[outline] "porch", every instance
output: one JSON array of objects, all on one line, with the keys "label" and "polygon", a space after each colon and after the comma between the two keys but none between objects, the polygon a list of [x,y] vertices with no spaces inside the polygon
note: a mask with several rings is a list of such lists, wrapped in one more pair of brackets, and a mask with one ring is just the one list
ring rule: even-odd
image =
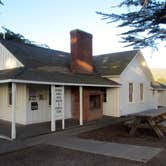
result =
[{"label": "porch", "polygon": [[[51,129],[50,126],[51,122],[44,122],[42,123],[32,124],[26,125],[16,124],[16,128],[17,134],[16,132],[17,139],[23,139],[27,138],[41,135],[51,133]],[[7,139],[11,138],[11,122],[0,120],[0,138],[4,138],[3,137]],[[74,127],[79,126],[79,121],[72,119],[69,119],[65,120],[65,127],[66,129]],[[61,120],[57,120],[56,123],[56,132],[62,130],[62,122]]]},{"label": "porch", "polygon": [[[1,111],[0,132],[0,138],[15,139],[16,137],[20,138],[31,137],[37,135],[53,132],[62,129],[62,130],[73,126],[82,125],[87,121],[91,121],[102,118],[103,114],[103,86],[96,87],[78,86],[67,86],[57,85],[53,84],[49,85],[17,83],[11,82],[13,83],[4,84],[4,86],[1,86],[1,94],[0,98],[1,104]],[[31,133],[25,132],[31,130]],[[4,121],[1,120],[9,121],[9,123]]]},{"label": "porch", "polygon": [[[16,124],[16,128],[17,134],[16,132],[17,140],[20,140],[30,138],[41,135],[52,133],[51,130],[50,126],[51,122],[43,122],[45,123],[32,124],[28,125],[24,125]],[[1,134],[0,139],[4,138],[9,139],[11,138],[11,122],[7,122],[7,121],[0,120],[0,130]],[[88,122],[84,122],[84,126],[89,126],[93,125],[98,126],[103,125],[108,123],[109,124],[115,121],[117,121],[117,119],[121,120],[120,118],[116,118],[105,116],[103,116],[103,118],[96,120]],[[79,121],[74,119],[66,119],[65,122],[65,130],[73,128],[79,128],[80,126]],[[56,132],[58,132],[63,131],[62,126],[62,122],[61,120],[57,120],[56,123]]]}]

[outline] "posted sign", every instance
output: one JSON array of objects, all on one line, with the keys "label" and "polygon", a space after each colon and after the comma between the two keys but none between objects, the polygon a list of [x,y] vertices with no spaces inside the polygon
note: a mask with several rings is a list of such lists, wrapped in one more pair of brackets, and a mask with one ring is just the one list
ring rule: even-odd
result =
[{"label": "posted sign", "polygon": [[64,87],[55,87],[55,107],[56,113],[58,113],[59,114],[60,112],[61,114],[64,108]]}]

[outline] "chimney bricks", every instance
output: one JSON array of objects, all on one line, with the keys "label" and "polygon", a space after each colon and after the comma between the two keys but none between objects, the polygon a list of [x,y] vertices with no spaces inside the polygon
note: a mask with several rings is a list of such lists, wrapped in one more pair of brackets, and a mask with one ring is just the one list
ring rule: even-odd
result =
[{"label": "chimney bricks", "polygon": [[92,35],[86,32],[79,30],[74,30],[70,32],[71,40],[71,68],[72,72],[82,74],[92,74],[93,72],[92,52]]}]

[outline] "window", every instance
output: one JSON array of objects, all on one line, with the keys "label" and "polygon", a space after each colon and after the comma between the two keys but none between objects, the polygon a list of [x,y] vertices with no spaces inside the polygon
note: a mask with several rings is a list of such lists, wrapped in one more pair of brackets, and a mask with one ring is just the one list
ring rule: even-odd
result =
[{"label": "window", "polygon": [[106,88],[102,88],[103,98],[103,102],[107,102],[107,89]]},{"label": "window", "polygon": [[142,101],[143,103],[144,99],[144,87],[143,83],[140,83],[140,101]]},{"label": "window", "polygon": [[89,97],[89,101],[90,105],[89,108],[90,106],[90,110],[100,109],[101,107],[101,96],[99,95],[90,95]]},{"label": "window", "polygon": [[11,105],[12,105],[12,83],[9,83],[8,86],[8,104]]},{"label": "window", "polygon": [[133,92],[134,90],[133,83],[129,83],[129,102],[133,102]]},{"label": "window", "polygon": [[35,87],[33,87],[29,86],[29,99],[30,101],[34,101],[37,100],[37,92]]}]

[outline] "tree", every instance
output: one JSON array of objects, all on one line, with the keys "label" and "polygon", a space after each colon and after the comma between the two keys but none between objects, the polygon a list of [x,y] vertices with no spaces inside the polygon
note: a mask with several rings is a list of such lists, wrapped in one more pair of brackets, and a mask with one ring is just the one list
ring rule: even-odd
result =
[{"label": "tree", "polygon": [[[28,39],[27,39],[22,35],[18,33],[16,33],[8,29],[8,28],[3,27],[1,28],[5,31],[4,32],[0,32],[0,39],[11,40],[16,42],[23,43],[27,44],[41,46],[39,47],[49,48],[49,46],[45,44],[38,44],[35,42],[31,41]],[[0,0],[0,5],[4,5],[2,1],[3,0]]]},{"label": "tree", "polygon": [[26,44],[40,46],[40,47],[49,48],[49,46],[45,44],[37,44],[36,42],[32,41],[31,41],[28,39],[27,39],[22,35],[18,33],[16,33],[4,27],[1,28],[5,31],[4,32],[0,32],[0,39],[3,39],[17,42]]},{"label": "tree", "polygon": [[27,39],[24,39],[26,38],[22,35],[18,33],[16,33],[4,27],[1,28],[5,31],[4,32],[0,32],[0,39],[10,40],[22,43],[31,44],[33,44],[33,42]]},{"label": "tree", "polygon": [[132,11],[128,10],[120,14],[116,13],[109,13],[111,14],[100,12],[96,13],[102,15],[102,19],[106,20],[110,20],[107,22],[110,23],[118,22],[118,27],[129,27],[129,29],[124,32],[120,34],[122,38],[122,42],[129,43],[125,47],[132,46],[135,48],[140,48],[149,47],[157,48],[158,43],[164,42],[165,47],[166,45],[165,43],[166,39],[166,2],[163,0],[158,0],[160,1],[154,0],[124,0],[118,5],[114,7],[123,8],[127,7],[127,9],[132,9]]},{"label": "tree", "polygon": [[[14,32],[4,27],[1,28],[5,31],[4,32],[0,32],[0,39],[12,40],[18,42],[22,43],[33,44],[33,42],[27,39],[24,39],[26,38],[22,35],[18,33],[14,33]],[[4,5],[2,1],[3,0],[0,0],[0,5]]]},{"label": "tree", "polygon": [[0,5],[4,5],[2,1],[0,0]]}]

